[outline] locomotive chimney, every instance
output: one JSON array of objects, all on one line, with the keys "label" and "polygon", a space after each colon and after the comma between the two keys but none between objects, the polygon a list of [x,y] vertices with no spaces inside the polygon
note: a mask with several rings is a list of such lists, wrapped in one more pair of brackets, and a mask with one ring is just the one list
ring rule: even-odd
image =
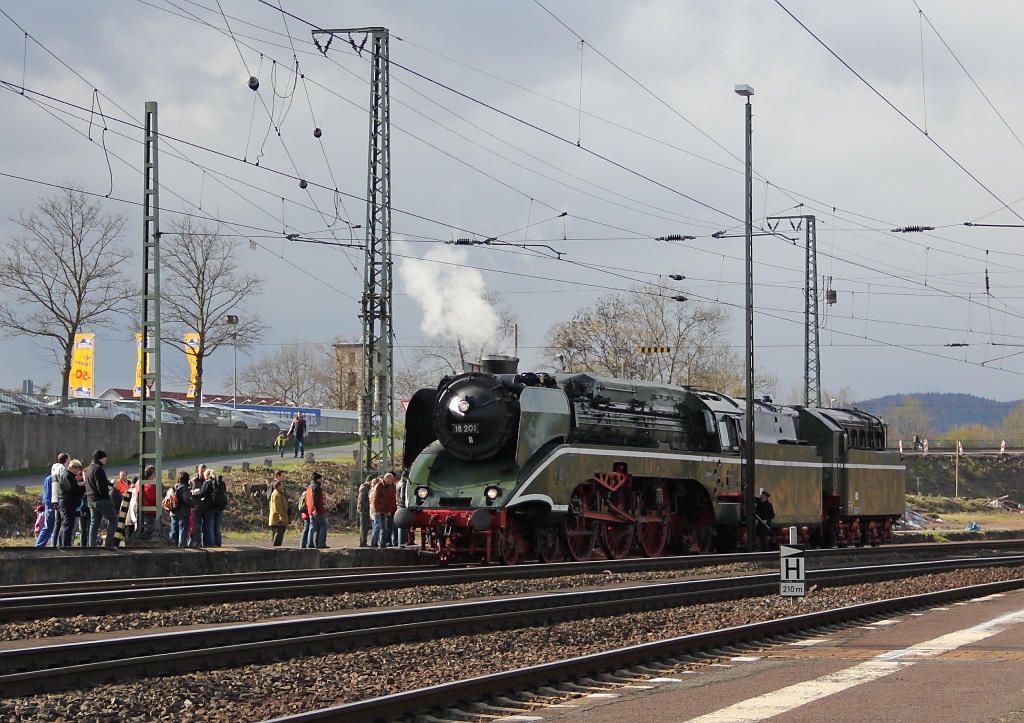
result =
[{"label": "locomotive chimney", "polygon": [[517,372],[519,359],[517,357],[504,355],[489,355],[481,357],[480,362],[484,372],[492,374],[516,374]]}]

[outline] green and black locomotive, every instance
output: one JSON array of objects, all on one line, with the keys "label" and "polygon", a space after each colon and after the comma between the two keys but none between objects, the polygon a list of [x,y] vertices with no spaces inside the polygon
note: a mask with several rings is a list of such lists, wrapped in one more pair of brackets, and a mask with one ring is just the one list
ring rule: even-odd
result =
[{"label": "green and black locomotive", "polygon": [[[722,394],[663,384],[574,374],[516,373],[514,360],[498,359],[483,371],[443,377],[437,388],[420,389],[407,408],[404,462],[410,474],[408,510],[396,513],[396,525],[421,531],[423,547],[439,552],[443,564],[457,556],[513,563],[531,556],[541,561],[587,560],[598,546],[608,558],[735,550],[745,548],[745,514],[741,481],[745,431],[743,403]],[[756,484],[771,492],[776,530],[796,526],[802,543],[814,546],[881,544],[891,539],[891,527],[904,511],[905,470],[898,453],[886,451],[886,427],[879,418],[861,411],[781,406],[762,400],[755,404]]]}]

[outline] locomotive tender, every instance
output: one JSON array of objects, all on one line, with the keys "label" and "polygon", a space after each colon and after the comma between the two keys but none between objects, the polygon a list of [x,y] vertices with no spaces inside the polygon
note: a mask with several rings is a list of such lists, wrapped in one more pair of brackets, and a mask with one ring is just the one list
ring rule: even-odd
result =
[{"label": "locomotive tender", "polygon": [[[438,552],[443,565],[458,555],[512,564],[531,555],[543,562],[588,559],[598,545],[608,558],[619,559],[635,551],[647,557],[690,552],[733,551],[745,547],[744,503],[741,482],[745,428],[743,403],[719,393],[656,383],[572,374],[516,373],[514,358],[485,359],[484,371],[443,377],[437,388],[419,389],[408,404],[403,462],[410,476],[408,509],[395,514],[397,526],[421,530],[421,546]],[[770,491],[776,512],[774,529],[798,527],[800,542],[815,546],[880,544],[891,540],[891,526],[904,512],[905,470],[898,453],[885,451],[886,427],[879,418],[861,411],[781,406],[760,400],[755,406],[756,485]]]}]

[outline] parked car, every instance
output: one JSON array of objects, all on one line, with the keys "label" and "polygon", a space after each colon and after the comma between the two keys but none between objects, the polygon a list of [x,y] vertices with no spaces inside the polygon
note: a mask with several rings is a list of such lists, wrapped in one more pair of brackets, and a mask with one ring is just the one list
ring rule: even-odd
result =
[{"label": "parked car", "polygon": [[[162,404],[161,419],[161,423],[166,424],[183,424],[184,422],[181,416],[173,412],[167,411]],[[140,401],[136,400],[117,400],[113,403],[119,407],[126,409],[131,409],[138,413],[141,405]],[[152,412],[149,413],[147,421],[152,421]]]},{"label": "parked car", "polygon": [[141,416],[137,409],[129,409],[119,406],[110,400],[90,398],[75,398],[69,400],[65,408],[71,414],[77,416],[139,421]]},{"label": "parked car", "polygon": [[11,391],[0,390],[0,403],[12,405],[18,409],[21,414],[41,414],[58,415],[67,413],[61,408],[48,406],[41,403],[37,400],[26,395]]},{"label": "parked car", "polygon": [[216,415],[220,425],[241,428],[269,428],[269,423],[257,416],[245,410],[235,410],[229,407],[210,404],[212,405],[204,405],[202,409]]},{"label": "parked car", "polygon": [[191,404],[185,404],[177,400],[167,399],[162,398],[161,401],[163,410],[174,413],[181,417],[185,424],[218,424],[218,418],[212,413],[205,409],[196,410]]}]

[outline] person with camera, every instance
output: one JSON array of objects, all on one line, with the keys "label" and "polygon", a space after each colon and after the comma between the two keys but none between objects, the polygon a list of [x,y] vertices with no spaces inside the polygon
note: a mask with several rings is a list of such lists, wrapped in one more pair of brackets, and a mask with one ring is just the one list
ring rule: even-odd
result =
[{"label": "person with camera", "polygon": [[79,510],[85,496],[84,475],[82,462],[74,458],[67,465],[53,483],[57,485],[57,500],[61,515],[61,523],[59,540],[61,547],[71,547],[74,543],[75,528],[78,522]]},{"label": "person with camera", "polygon": [[189,540],[189,531],[191,511],[191,498],[188,472],[183,470],[179,473],[175,483],[167,495],[168,501],[167,507],[170,514],[171,527],[170,536],[171,542],[179,547],[187,547]]},{"label": "person with camera", "polygon": [[201,548],[212,545],[213,540],[212,530],[206,518],[212,506],[214,481],[212,470],[206,469],[204,465],[193,480],[190,491],[193,502],[192,517],[192,532],[188,547]]}]

